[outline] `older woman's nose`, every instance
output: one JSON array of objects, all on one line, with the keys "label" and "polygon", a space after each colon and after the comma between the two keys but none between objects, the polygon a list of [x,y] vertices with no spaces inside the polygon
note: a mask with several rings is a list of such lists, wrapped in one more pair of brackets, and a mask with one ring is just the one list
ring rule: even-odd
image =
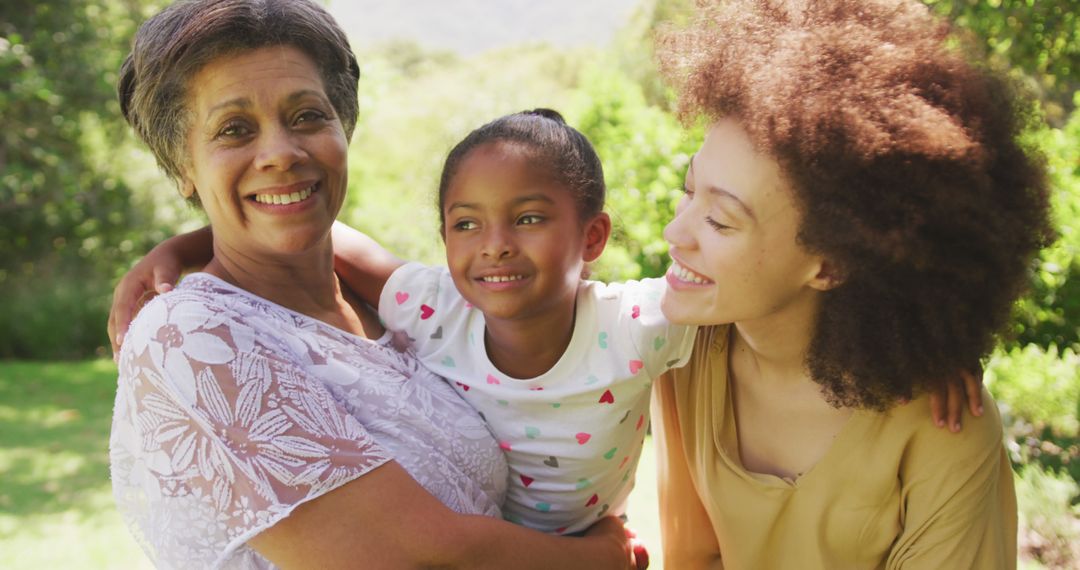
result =
[{"label": "older woman's nose", "polygon": [[259,170],[270,169],[287,171],[298,163],[307,159],[308,154],[302,146],[298,136],[284,128],[266,129],[259,138],[255,165]]}]

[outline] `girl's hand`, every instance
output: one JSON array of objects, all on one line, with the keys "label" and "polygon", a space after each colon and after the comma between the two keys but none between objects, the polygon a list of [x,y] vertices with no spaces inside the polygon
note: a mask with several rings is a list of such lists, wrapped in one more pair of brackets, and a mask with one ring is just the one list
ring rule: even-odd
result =
[{"label": "girl's hand", "polygon": [[114,289],[113,298],[108,321],[108,332],[115,360],[131,321],[143,304],[159,294],[168,292],[174,287],[182,269],[179,257],[162,248],[162,243],[138,262],[123,276]]},{"label": "girl's hand", "polygon": [[157,295],[171,291],[183,270],[204,266],[213,258],[213,236],[208,226],[201,229],[169,238],[156,246],[124,275],[115,287],[107,328],[115,361],[131,321],[142,305]]},{"label": "girl's hand", "polygon": [[930,390],[929,401],[933,421],[939,427],[947,427],[951,431],[955,433],[961,430],[962,409],[966,401],[972,415],[977,417],[982,415],[983,411],[982,398],[982,367],[977,367],[974,372],[967,370],[963,370],[957,375],[949,378],[944,385],[940,385]]}]

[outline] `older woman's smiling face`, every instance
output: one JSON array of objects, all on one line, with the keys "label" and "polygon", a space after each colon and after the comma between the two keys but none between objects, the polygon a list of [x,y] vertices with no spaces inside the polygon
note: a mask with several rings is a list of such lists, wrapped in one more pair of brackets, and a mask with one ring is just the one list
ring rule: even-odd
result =
[{"label": "older woman's smiling face", "polygon": [[303,253],[324,242],[342,204],[347,182],[346,154],[347,144],[343,128],[325,91],[317,65],[303,52],[291,46],[272,46],[221,57],[206,65],[188,81],[188,107],[192,118],[187,139],[188,158],[182,182],[182,193],[196,192],[211,222],[217,245],[243,255],[260,258]]}]

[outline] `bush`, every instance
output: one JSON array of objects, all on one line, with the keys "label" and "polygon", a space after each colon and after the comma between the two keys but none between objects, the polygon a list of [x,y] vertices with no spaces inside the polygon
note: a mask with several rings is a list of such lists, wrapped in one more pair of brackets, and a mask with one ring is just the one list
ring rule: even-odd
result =
[{"label": "bush", "polygon": [[1080,486],[1067,476],[1047,471],[1036,465],[1029,465],[1018,471],[1016,478],[1016,486],[1020,527],[1019,545],[1022,556],[1028,556],[1050,568],[1076,568],[1076,564],[1080,564],[1080,508],[1073,506],[1061,507],[1069,504],[1069,500],[1080,494]]}]

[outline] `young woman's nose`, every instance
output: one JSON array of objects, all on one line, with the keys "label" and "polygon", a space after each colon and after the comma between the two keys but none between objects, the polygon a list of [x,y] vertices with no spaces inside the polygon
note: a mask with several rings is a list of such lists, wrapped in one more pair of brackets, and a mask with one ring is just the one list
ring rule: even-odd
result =
[{"label": "young woman's nose", "polygon": [[665,227],[663,231],[663,236],[670,246],[681,249],[687,249],[694,244],[691,230],[690,229],[691,217],[688,213],[689,207],[689,198],[683,197],[679,202],[676,208],[674,217]]},{"label": "young woman's nose", "polygon": [[287,171],[297,164],[305,160],[308,156],[307,152],[301,147],[298,135],[283,127],[272,127],[264,130],[259,136],[255,166],[260,170],[272,169],[282,171]]}]

